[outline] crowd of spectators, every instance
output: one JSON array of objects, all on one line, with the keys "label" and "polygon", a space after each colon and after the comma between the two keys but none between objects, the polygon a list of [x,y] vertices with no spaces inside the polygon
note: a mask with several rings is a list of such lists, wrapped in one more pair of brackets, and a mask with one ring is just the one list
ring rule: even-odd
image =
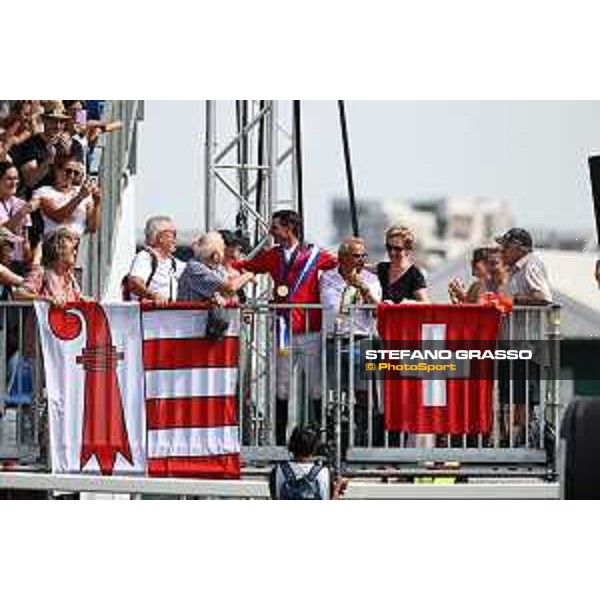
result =
[{"label": "crowd of spectators", "polygon": [[[2,249],[0,276],[3,298],[43,298],[61,303],[78,296],[74,271],[80,239],[85,235],[96,232],[101,227],[102,195],[97,176],[97,144],[100,134],[120,130],[121,122],[103,120],[104,101],[62,100],[0,101],[0,245]],[[67,269],[60,267],[64,260],[70,263]]]},{"label": "crowd of spectators", "polygon": [[[270,277],[274,310],[273,332],[277,343],[277,360],[274,366],[276,399],[275,434],[277,445],[286,444],[288,423],[298,421],[290,418],[289,411],[296,410],[291,381],[292,371],[304,376],[309,402],[309,422],[318,422],[322,408],[322,365],[328,369],[327,381],[333,381],[332,373],[338,354],[342,355],[343,379],[348,377],[349,352],[359,347],[356,341],[376,334],[375,316],[372,306],[378,303],[430,302],[426,278],[414,261],[415,236],[409,228],[395,226],[385,232],[388,261],[369,263],[366,240],[350,236],[340,244],[336,255],[304,240],[301,219],[295,211],[283,210],[273,214],[270,229],[274,244],[249,259],[243,256],[244,241],[232,231],[209,231],[198,236],[192,244],[193,257],[185,264],[175,258],[177,231],[171,218],[164,216],[151,217],[146,224],[146,245],[135,255],[129,275],[123,280],[125,296],[162,303],[178,300],[200,302],[213,311],[244,303],[244,289],[262,275]],[[491,294],[520,305],[545,305],[553,300],[543,264],[533,249],[530,233],[522,229],[514,228],[497,238],[497,246],[474,249],[472,263],[473,281],[469,284],[454,278],[448,284],[448,300],[453,303],[479,303],[488,301]],[[363,430],[367,430],[366,381],[354,372],[355,420]],[[520,406],[525,394],[518,385],[514,391],[515,427],[523,428],[526,418]],[[322,336],[326,336],[327,359],[322,359]],[[322,310],[304,306],[320,303]],[[357,369],[360,361],[355,356],[354,364]]]},{"label": "crowd of spectators", "polygon": [[[145,226],[145,245],[134,257],[130,271],[123,281],[124,299],[167,303],[179,300],[201,302],[211,309],[216,332],[222,331],[225,322],[218,313],[223,307],[246,302],[246,289],[262,274],[272,281],[272,300],[277,307],[273,329],[277,337],[276,384],[276,442],[285,445],[289,418],[292,372],[304,373],[312,421],[316,421],[322,409],[322,365],[328,368],[336,356],[331,342],[327,347],[327,359],[322,361],[322,336],[342,338],[342,351],[347,357],[350,332],[357,339],[375,334],[375,321],[372,309],[356,310],[356,306],[388,302],[430,302],[425,275],[414,262],[415,236],[409,228],[395,225],[384,233],[389,261],[369,263],[367,241],[356,237],[344,239],[336,254],[305,241],[301,217],[291,209],[274,212],[269,228],[274,244],[248,259],[243,256],[244,241],[232,231],[210,231],[198,236],[192,245],[193,256],[186,264],[175,257],[178,228],[169,216],[152,216]],[[101,226],[102,194],[96,175],[96,152],[99,135],[120,129],[121,123],[103,120],[103,101],[53,100],[0,101],[0,298],[43,299],[59,304],[83,298],[74,272],[81,236],[96,232]],[[450,303],[478,303],[489,294],[502,294],[518,304],[548,304],[552,299],[544,266],[533,250],[533,242],[527,230],[513,228],[497,239],[498,246],[474,250],[472,265],[473,281],[468,285],[455,278],[447,286]],[[522,410],[516,410],[518,425],[525,419]],[[357,396],[361,395],[360,378],[355,377]],[[302,306],[321,303],[323,311]]]}]

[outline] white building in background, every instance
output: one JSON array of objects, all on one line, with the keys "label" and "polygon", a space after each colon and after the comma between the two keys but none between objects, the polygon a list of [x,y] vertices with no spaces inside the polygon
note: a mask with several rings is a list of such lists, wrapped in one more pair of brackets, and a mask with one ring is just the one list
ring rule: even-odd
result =
[{"label": "white building in background", "polygon": [[[474,198],[446,197],[432,199],[408,201],[400,199],[358,201],[358,214],[361,234],[367,241],[371,257],[376,260],[385,257],[384,236],[385,229],[393,224],[408,226],[413,230],[417,239],[417,260],[429,269],[434,268],[440,263],[461,255],[475,247],[492,243],[494,238],[512,225],[512,217],[506,202],[484,198]],[[351,234],[351,223],[347,199],[335,199],[332,204],[332,219],[335,227],[334,242],[338,242],[345,236]]]}]

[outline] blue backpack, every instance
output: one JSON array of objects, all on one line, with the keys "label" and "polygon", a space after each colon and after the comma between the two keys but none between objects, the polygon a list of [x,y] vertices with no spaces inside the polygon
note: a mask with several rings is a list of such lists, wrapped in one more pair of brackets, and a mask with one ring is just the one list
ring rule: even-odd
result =
[{"label": "blue backpack", "polygon": [[294,473],[289,462],[283,462],[280,466],[285,479],[279,494],[281,500],[322,500],[321,491],[317,479],[318,475],[322,468],[322,465],[314,464],[309,473],[298,477]]}]

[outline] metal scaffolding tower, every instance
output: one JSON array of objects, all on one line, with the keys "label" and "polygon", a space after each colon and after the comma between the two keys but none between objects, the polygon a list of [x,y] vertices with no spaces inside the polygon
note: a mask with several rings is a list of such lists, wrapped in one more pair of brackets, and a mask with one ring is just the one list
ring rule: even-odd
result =
[{"label": "metal scaffolding tower", "polygon": [[205,230],[213,229],[217,222],[218,209],[231,202],[237,203],[236,225],[250,240],[254,252],[261,248],[268,240],[268,224],[272,213],[283,208],[297,209],[296,152],[292,128],[284,124],[284,113],[291,110],[292,102],[280,102],[272,100],[221,102],[208,100],[206,104],[205,155],[205,191],[204,204]]},{"label": "metal scaffolding tower", "polygon": [[[286,124],[299,122],[292,118],[292,102],[242,100],[227,102],[205,101],[205,173],[204,206],[205,230],[214,229],[221,219],[220,214],[236,207],[235,227],[250,243],[250,256],[256,255],[268,242],[270,216],[279,209],[298,209],[298,173],[299,144],[295,143],[295,126]],[[249,397],[239,397],[240,420],[252,423],[250,429],[242,433],[244,445],[274,444],[275,382],[271,380],[269,367],[275,352],[269,332],[275,327],[271,316],[259,312],[254,318],[252,333],[245,342],[250,350],[251,362],[240,370],[240,377],[246,380],[239,388],[250,390]],[[255,286],[250,302],[259,303],[268,300],[271,285],[266,277]]]}]

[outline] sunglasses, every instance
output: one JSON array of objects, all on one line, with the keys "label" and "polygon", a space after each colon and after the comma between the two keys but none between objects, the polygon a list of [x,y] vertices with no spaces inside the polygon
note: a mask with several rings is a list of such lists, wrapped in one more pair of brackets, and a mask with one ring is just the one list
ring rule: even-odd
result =
[{"label": "sunglasses", "polygon": [[396,252],[401,253],[406,251],[406,248],[405,248],[401,246],[397,246],[389,244],[386,244],[386,248],[388,252]]},{"label": "sunglasses", "polygon": [[72,177],[78,176],[82,176],[83,172],[76,169],[67,168],[63,169],[64,174],[68,176],[74,176]]},{"label": "sunglasses", "polygon": [[368,254],[366,253],[352,253],[351,256],[356,259],[366,259],[368,256]]}]

